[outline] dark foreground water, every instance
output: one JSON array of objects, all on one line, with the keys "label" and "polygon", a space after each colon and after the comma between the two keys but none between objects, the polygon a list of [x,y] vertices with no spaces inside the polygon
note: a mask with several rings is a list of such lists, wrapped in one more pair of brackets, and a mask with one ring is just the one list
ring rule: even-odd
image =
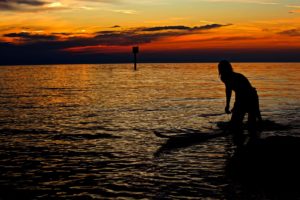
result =
[{"label": "dark foreground water", "polygon": [[[141,199],[199,199],[203,198],[222,199],[268,199],[275,196],[263,190],[253,190],[232,179],[225,171],[228,161],[234,153],[234,147],[230,137],[218,137],[207,141],[189,144],[181,148],[165,147],[166,140],[155,136],[152,131],[181,132],[189,132],[198,131],[202,134],[218,133],[217,122],[228,121],[230,116],[223,115],[225,97],[223,85],[218,78],[216,64],[141,64],[138,71],[134,72],[131,65],[62,65],[40,66],[0,66],[0,199]],[[235,63],[235,70],[246,75],[259,92],[263,117],[291,128],[284,130],[265,130],[262,136],[287,135],[298,136],[300,128],[300,64],[274,63]]]}]

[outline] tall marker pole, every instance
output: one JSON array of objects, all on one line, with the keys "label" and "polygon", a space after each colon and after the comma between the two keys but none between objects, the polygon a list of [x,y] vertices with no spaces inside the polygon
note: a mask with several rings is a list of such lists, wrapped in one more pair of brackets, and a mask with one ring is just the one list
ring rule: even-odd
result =
[{"label": "tall marker pole", "polygon": [[134,69],[136,72],[137,68],[137,53],[139,53],[139,48],[140,47],[136,46],[132,48],[132,51],[134,55]]}]

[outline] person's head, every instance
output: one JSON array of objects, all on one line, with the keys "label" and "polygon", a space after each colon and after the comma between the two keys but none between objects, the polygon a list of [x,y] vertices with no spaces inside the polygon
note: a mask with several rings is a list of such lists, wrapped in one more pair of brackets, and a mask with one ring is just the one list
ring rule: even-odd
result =
[{"label": "person's head", "polygon": [[218,67],[219,75],[222,81],[223,81],[227,78],[232,75],[233,71],[233,69],[229,61],[225,60],[223,60],[219,62]]}]

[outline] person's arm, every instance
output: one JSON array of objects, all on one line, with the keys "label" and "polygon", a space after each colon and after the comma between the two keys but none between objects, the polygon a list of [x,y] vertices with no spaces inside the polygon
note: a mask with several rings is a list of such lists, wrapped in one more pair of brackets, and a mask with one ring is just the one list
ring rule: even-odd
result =
[{"label": "person's arm", "polygon": [[230,114],[231,113],[229,109],[230,107],[230,103],[232,92],[231,86],[230,88],[227,83],[226,85],[225,83],[226,89],[226,102],[225,113]]}]

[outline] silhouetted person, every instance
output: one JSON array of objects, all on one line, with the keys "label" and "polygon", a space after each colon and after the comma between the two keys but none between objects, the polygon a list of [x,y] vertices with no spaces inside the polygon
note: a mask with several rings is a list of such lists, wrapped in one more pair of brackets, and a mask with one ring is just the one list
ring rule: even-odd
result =
[{"label": "silhouetted person", "polygon": [[[235,135],[238,135],[242,133],[242,129],[243,121],[245,114],[248,113],[248,123],[249,131],[252,135],[256,133],[256,122],[257,118],[260,122],[262,120],[260,111],[259,106],[259,101],[256,89],[252,86],[247,78],[243,75],[239,73],[234,72],[232,67],[230,63],[226,60],[222,60],[218,66],[219,74],[220,78],[225,85],[226,89],[226,103],[225,112],[228,114],[232,113],[230,124],[230,126]],[[233,109],[230,112],[230,103],[232,92],[233,90],[235,93],[235,101]]]}]

